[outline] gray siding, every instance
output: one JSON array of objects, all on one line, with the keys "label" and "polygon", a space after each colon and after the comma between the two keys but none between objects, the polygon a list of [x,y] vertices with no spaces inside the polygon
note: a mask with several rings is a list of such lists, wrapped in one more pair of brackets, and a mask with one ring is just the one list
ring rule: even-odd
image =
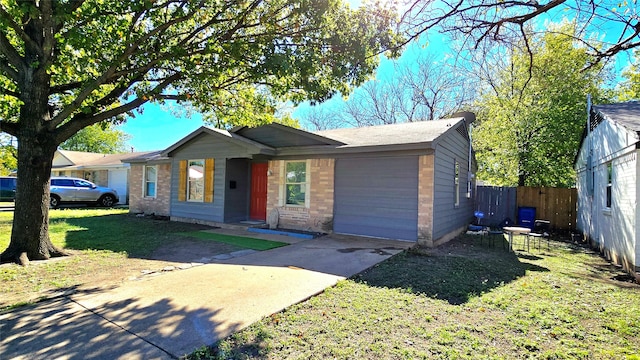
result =
[{"label": "gray siding", "polygon": [[[251,158],[251,154],[244,148],[218,138],[204,134],[197,137],[179,149],[173,154],[172,163],[171,204],[170,212],[172,216],[219,222],[224,222],[224,212],[226,172],[226,159],[233,158]],[[178,201],[179,173],[179,161],[191,159],[204,159],[207,158],[215,158],[214,193],[214,201],[209,203]]]},{"label": "gray siding", "polygon": [[418,199],[418,156],[413,156],[399,157],[353,158],[341,158],[336,160],[335,175],[334,231],[339,233],[353,234],[396,239],[417,241]]},{"label": "gray siding", "polygon": [[[472,222],[474,207],[473,198],[466,198],[468,177],[469,141],[457,131],[448,131],[438,142],[435,149],[434,168],[434,180],[433,239],[436,240],[449,233]],[[460,203],[457,208],[454,204],[454,184],[455,164],[456,159],[460,165]]]},{"label": "gray siding", "polygon": [[[225,222],[238,222],[248,220],[249,206],[250,180],[249,176],[250,170],[250,159],[231,159],[227,161],[226,171],[225,198],[225,212],[224,216]],[[235,188],[230,185],[234,182]]]}]

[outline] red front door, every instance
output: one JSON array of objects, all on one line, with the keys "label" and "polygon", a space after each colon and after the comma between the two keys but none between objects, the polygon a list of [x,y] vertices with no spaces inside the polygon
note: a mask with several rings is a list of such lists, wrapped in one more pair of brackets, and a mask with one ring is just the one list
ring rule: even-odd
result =
[{"label": "red front door", "polygon": [[251,188],[250,211],[250,218],[256,220],[266,220],[267,187],[267,179],[268,163],[252,163],[251,172]]}]

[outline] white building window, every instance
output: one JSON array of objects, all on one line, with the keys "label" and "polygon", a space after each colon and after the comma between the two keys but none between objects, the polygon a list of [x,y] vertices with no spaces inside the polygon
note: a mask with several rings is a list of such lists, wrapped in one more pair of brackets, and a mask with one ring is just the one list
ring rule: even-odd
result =
[{"label": "white building window", "polygon": [[607,177],[606,188],[605,204],[605,208],[610,209],[612,204],[612,190],[613,170],[612,163],[610,162],[606,164]]},{"label": "white building window", "polygon": [[285,205],[304,206],[308,205],[308,176],[307,161],[287,161],[285,163],[284,176],[285,174],[284,189]]},{"label": "white building window", "polygon": [[155,198],[157,189],[157,166],[152,166],[144,165],[144,176],[143,183],[144,193],[144,197],[151,197]]}]

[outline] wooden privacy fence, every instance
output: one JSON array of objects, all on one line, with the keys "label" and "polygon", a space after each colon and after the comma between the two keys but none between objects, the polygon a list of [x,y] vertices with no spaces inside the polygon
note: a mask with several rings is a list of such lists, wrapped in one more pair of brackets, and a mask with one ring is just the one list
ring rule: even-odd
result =
[{"label": "wooden privacy fence", "polygon": [[573,188],[557,188],[535,187],[517,187],[517,207],[527,206],[536,208],[536,219],[541,219],[550,221],[552,228],[564,230],[575,230],[577,207],[577,189]]},{"label": "wooden privacy fence", "polygon": [[518,222],[518,207],[536,207],[536,219],[549,220],[552,228],[562,230],[574,230],[576,222],[577,202],[577,190],[573,188],[521,187],[504,187],[478,186],[476,194],[476,210],[483,212],[484,216],[482,223],[489,226],[497,226],[507,218],[515,222]]}]

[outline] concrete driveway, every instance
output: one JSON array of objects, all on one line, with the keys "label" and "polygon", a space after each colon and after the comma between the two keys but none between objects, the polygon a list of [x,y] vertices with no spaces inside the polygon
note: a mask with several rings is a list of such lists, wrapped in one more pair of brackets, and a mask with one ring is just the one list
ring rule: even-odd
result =
[{"label": "concrete driveway", "polygon": [[413,245],[414,243],[354,237],[326,236],[318,239],[301,241],[284,247],[233,258],[156,276],[149,276],[137,281],[128,281],[113,289],[80,292],[0,315],[0,359],[171,359],[190,353],[198,347],[211,344],[269,315],[317,294],[338,281],[356,274]]}]

